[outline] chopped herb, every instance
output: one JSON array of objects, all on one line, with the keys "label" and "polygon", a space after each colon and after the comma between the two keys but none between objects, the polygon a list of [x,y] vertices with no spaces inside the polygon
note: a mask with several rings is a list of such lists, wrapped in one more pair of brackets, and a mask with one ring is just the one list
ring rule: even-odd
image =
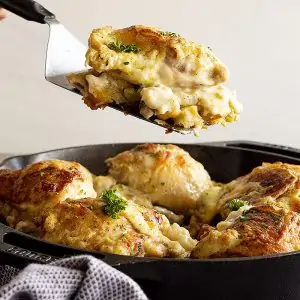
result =
[{"label": "chopped herb", "polygon": [[40,172],[40,176],[43,177],[45,173],[44,172]]},{"label": "chopped herb", "polygon": [[106,64],[107,67],[109,63],[109,62],[107,59]]},{"label": "chopped herb", "polygon": [[249,216],[248,215],[249,211],[244,211],[240,217],[240,221],[245,222],[243,221],[248,221],[249,220]]},{"label": "chopped herb", "polygon": [[223,98],[221,94],[219,93],[215,93],[215,97],[220,100],[224,99]]},{"label": "chopped herb", "polygon": [[163,36],[175,37],[179,37],[179,35],[175,33],[167,31],[160,31],[160,34]]},{"label": "chopped herb", "polygon": [[132,44],[126,45],[121,42],[117,41],[115,42],[110,42],[112,43],[108,44],[108,48],[117,52],[122,52],[129,53],[131,52],[136,53],[137,53],[141,50],[134,44]]},{"label": "chopped herb", "polygon": [[125,64],[123,65],[128,65],[130,63],[127,61],[123,63]]},{"label": "chopped herb", "polygon": [[231,211],[235,211],[244,206],[248,204],[248,203],[249,202],[238,199],[233,199],[229,201],[229,208]]},{"label": "chopped herb", "polygon": [[242,215],[240,218],[240,221],[245,222],[243,221],[248,221],[249,219],[250,218],[246,215]]},{"label": "chopped herb", "polygon": [[164,186],[165,184],[165,182],[161,182],[161,185]]},{"label": "chopped herb", "polygon": [[127,204],[126,201],[125,201],[116,194],[116,190],[107,190],[100,195],[100,197],[106,204],[104,208],[105,213],[114,219],[116,219],[121,211],[125,209]]}]

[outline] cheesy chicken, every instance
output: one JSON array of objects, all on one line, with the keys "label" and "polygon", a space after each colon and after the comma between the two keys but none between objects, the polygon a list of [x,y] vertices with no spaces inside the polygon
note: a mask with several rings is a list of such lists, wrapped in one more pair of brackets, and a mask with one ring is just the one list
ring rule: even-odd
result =
[{"label": "cheesy chicken", "polygon": [[84,101],[91,109],[103,108],[111,104],[118,105],[130,111],[137,111],[143,118],[154,120],[159,123],[172,126],[181,129],[206,128],[211,125],[219,123],[225,125],[229,122],[237,121],[242,110],[242,106],[237,100],[235,91],[230,90],[225,84],[229,79],[229,70],[214,54],[208,47],[187,40],[177,34],[163,31],[156,28],[138,25],[116,30],[109,26],[93,30],[89,39],[89,46],[86,56],[86,61],[91,70],[81,73],[68,75],[68,81],[82,92]]},{"label": "cheesy chicken", "polygon": [[210,259],[228,257],[242,257],[257,256],[296,251],[300,251],[300,166],[280,162],[264,163],[250,172],[227,183],[220,183],[213,181],[204,166],[185,150],[175,145],[143,144],[116,154],[103,162],[107,167],[103,174],[92,174],[85,166],[73,161],[65,161],[56,159],[32,163],[19,170],[0,169],[0,217],[11,227],[46,241],[82,249],[122,255],[144,257]]}]

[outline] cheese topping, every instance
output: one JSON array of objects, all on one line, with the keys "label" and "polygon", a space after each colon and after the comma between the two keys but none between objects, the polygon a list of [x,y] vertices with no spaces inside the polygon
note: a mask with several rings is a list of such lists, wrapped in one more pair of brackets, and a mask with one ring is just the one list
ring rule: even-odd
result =
[{"label": "cheese topping", "polygon": [[249,205],[245,205],[241,207],[236,211],[232,211],[225,220],[218,223],[216,227],[217,229],[221,231],[227,229],[232,226],[235,222],[237,220],[242,217],[244,213],[251,209],[254,206]]}]

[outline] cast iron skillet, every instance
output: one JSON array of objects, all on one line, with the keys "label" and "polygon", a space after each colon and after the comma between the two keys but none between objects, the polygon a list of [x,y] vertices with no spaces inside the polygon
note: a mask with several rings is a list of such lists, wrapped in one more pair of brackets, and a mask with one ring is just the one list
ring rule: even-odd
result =
[{"label": "cast iron skillet", "polygon": [[[90,254],[99,258],[130,276],[140,284],[150,299],[182,299],[195,298],[214,300],[226,299],[235,300],[275,300],[280,299],[289,300],[300,299],[300,257],[299,252],[295,252],[261,257],[216,259],[212,260],[204,259],[199,260],[189,259],[180,260],[176,259],[141,258],[85,251],[42,241],[25,234],[16,231],[0,222],[0,262],[18,267],[22,267],[31,262],[49,263],[59,258],[82,254]],[[255,142],[236,141],[232,142],[219,142],[194,145],[188,144],[177,144],[186,150],[207,169],[213,180],[221,182],[226,182],[245,174],[263,162],[273,162],[280,161],[290,163],[300,164],[300,151],[292,148]],[[125,150],[133,148],[136,144],[107,144],[101,145],[83,146],[56,150],[30,155],[14,157],[5,160],[0,167],[16,169],[22,168],[28,164],[42,160],[53,159],[73,160],[80,163],[97,175],[105,172],[104,160]]]}]

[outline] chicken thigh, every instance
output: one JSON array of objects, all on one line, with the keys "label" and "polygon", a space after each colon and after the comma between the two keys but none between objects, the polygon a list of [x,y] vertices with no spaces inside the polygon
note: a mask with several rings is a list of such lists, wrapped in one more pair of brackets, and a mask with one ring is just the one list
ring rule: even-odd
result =
[{"label": "chicken thigh", "polygon": [[194,209],[200,196],[211,184],[210,176],[201,163],[192,158],[185,150],[173,145],[145,144],[137,146],[133,149],[126,151],[106,160],[109,175],[115,178],[117,182],[127,185],[149,195],[153,204],[156,204],[175,211],[187,213],[190,209]]},{"label": "chicken thigh", "polygon": [[190,231],[199,241],[191,256],[199,258],[208,257],[252,256],[294,251],[300,249],[300,222],[299,218],[300,206],[300,168],[296,165],[287,164],[278,162],[279,163],[264,163],[263,165],[253,169],[249,174],[240,177],[225,185],[219,200],[219,209],[220,215],[223,220],[214,227],[205,225],[193,218],[190,225]]}]

